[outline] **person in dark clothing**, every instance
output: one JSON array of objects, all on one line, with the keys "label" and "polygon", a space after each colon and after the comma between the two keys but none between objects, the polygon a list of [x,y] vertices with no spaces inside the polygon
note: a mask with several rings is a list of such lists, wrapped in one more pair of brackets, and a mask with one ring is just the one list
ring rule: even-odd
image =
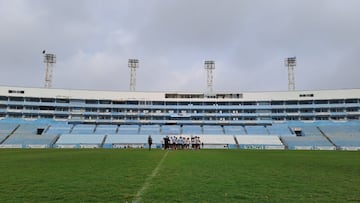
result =
[{"label": "person in dark clothing", "polygon": [[151,150],[152,141],[152,137],[149,135],[148,139],[149,151]]},{"label": "person in dark clothing", "polygon": [[170,141],[168,136],[167,135],[164,139],[165,149],[168,149],[169,147],[169,141]]}]

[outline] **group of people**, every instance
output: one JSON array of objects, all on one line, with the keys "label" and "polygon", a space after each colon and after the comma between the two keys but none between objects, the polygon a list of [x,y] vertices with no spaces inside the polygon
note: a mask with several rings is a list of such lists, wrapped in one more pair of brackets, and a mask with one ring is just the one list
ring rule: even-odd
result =
[{"label": "group of people", "polygon": [[[162,140],[162,149],[170,149],[174,150],[187,149],[196,149],[194,150],[200,149],[200,144],[201,146],[202,149],[204,144],[204,143],[201,142],[199,136],[191,137],[192,138],[181,136],[179,138],[175,136],[168,137],[170,136],[165,136]],[[149,150],[151,150],[151,146],[153,143],[153,141],[151,135],[149,135],[148,138],[148,144]]]},{"label": "group of people", "polygon": [[197,136],[189,138],[189,137],[180,136],[179,138],[175,136],[165,136],[162,141],[162,149],[170,149],[174,150],[189,149],[200,149],[200,145],[204,146],[202,145],[204,144],[200,141],[200,137]]}]

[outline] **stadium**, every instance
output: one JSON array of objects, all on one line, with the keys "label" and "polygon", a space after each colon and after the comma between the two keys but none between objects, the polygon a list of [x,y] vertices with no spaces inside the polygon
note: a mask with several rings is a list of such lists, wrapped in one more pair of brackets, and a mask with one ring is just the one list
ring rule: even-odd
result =
[{"label": "stadium", "polygon": [[360,1],[280,1],[213,0],[171,1],[158,0],[146,1],[74,1],[17,0],[13,1],[0,1],[0,68],[0,202],[117,202],[121,203],[174,202],[214,203],[225,202],[324,202],[360,202],[360,68],[360,40]]},{"label": "stadium", "polygon": [[[109,91],[62,89],[51,88],[52,59],[45,55],[46,73],[44,88],[7,86],[0,86],[0,149],[0,163],[0,177],[2,181],[0,199],[5,202],[221,202],[359,202],[359,188],[360,112],[360,89],[351,89],[300,91],[295,90],[293,77],[289,77],[289,91],[259,92],[212,92],[212,73],[214,62],[205,61],[208,77],[208,90],[204,92],[147,92],[135,91],[135,73],[137,60],[130,59],[130,91]],[[173,147],[167,148],[167,139],[172,139]],[[197,140],[184,146],[184,140]],[[152,144],[148,144],[148,137],[152,136]],[[294,72],[289,65],[289,76]]]},{"label": "stadium", "polygon": [[206,94],[202,93],[154,92],[130,92],[96,91],[41,88],[9,87],[3,85],[0,89],[0,148],[98,148],[147,147],[147,138],[150,134],[154,140],[153,147],[160,148],[163,136],[181,136],[188,137],[199,136],[205,148],[278,149],[341,150],[360,150],[360,110],[360,89],[305,91],[262,92],[220,93]]}]

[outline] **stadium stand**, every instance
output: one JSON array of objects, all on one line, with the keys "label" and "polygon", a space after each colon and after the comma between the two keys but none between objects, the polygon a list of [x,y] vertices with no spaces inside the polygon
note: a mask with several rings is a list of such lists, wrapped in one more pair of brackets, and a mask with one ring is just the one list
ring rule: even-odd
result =
[{"label": "stadium stand", "polygon": [[51,147],[52,144],[56,138],[56,136],[54,135],[45,135],[41,134],[48,128],[48,125],[44,124],[27,124],[23,123],[15,130],[16,131],[12,134],[3,142],[2,147],[19,148],[47,148]]},{"label": "stadium stand", "polygon": [[318,125],[322,123],[293,123],[290,127],[294,133],[294,136],[282,135],[281,134],[281,139],[288,148],[289,149],[312,150],[332,150],[336,149],[336,148],[319,129]]},{"label": "stadium stand", "polygon": [[139,134],[152,135],[159,135],[160,133],[160,126],[158,125],[141,125],[140,128]]},{"label": "stadium stand", "polygon": [[20,125],[14,123],[0,123],[0,144]]},{"label": "stadium stand", "polygon": [[268,135],[237,135],[236,138],[238,144],[241,149],[284,149],[285,147],[280,140],[278,136]]},{"label": "stadium stand", "polygon": [[290,130],[288,125],[286,124],[272,124],[274,125],[267,126],[267,128],[270,134],[272,135],[291,136],[295,136],[291,130]]},{"label": "stadium stand", "polygon": [[265,126],[247,126],[245,127],[247,134],[252,135],[265,135],[269,134]]},{"label": "stadium stand", "polygon": [[324,137],[322,136],[285,136],[281,137],[282,141],[287,145],[289,149],[300,150],[333,150],[337,149]]},{"label": "stadium stand", "polygon": [[202,148],[207,149],[232,149],[237,148],[236,143],[233,136],[229,135],[200,135],[200,140],[203,144]]},{"label": "stadium stand", "polygon": [[114,134],[116,133],[118,129],[118,125],[107,125],[103,124],[101,125],[97,125],[95,130],[95,134]]},{"label": "stadium stand", "polygon": [[118,134],[122,134],[126,135],[130,134],[134,135],[139,133],[139,125],[120,125],[118,129]]},{"label": "stadium stand", "polygon": [[177,125],[162,125],[161,132],[161,134],[166,135],[177,135],[181,133],[181,126]]},{"label": "stadium stand", "polygon": [[[104,143],[104,148],[143,148],[148,147],[147,143],[148,137],[149,135],[142,134],[138,135],[132,135],[134,134],[129,135],[109,134],[106,139]],[[163,137],[162,135],[151,135],[153,142],[152,148],[160,148],[161,146],[162,141]]]},{"label": "stadium stand", "polygon": [[203,134],[214,135],[219,135],[224,134],[224,130],[223,130],[222,126],[218,125],[204,125],[203,128]]},{"label": "stadium stand", "polygon": [[105,138],[105,135],[95,134],[62,134],[57,141],[54,146],[57,148],[100,148]]},{"label": "stadium stand", "polygon": [[182,132],[183,130],[183,134],[188,135],[198,135],[203,134],[203,132],[201,126],[197,125],[183,125]]},{"label": "stadium stand", "polygon": [[[135,92],[101,91],[18,87],[0,86],[0,147],[4,148],[47,147],[54,147],[54,142],[57,147],[83,147],[124,146],[132,144],[144,147],[147,135],[152,135],[155,141],[162,136],[191,137],[199,136],[210,145],[214,144],[223,145],[222,138],[212,136],[225,136],[228,140],[232,135],[238,148],[266,148],[307,149],[317,149],[360,150],[360,89],[323,90],[313,91],[298,91],[223,93],[159,92]],[[109,142],[106,141],[109,134]]]},{"label": "stadium stand", "polygon": [[316,125],[308,126],[310,125],[301,125],[296,127],[301,130],[302,133],[300,134],[303,136],[323,136],[319,129],[318,129]]},{"label": "stadium stand", "polygon": [[331,141],[332,142],[340,149],[347,150],[360,150],[360,127],[356,125],[332,125],[330,126],[320,126],[319,129],[321,129]]},{"label": "stadium stand", "polygon": [[224,130],[225,134],[232,135],[242,135],[246,134],[245,130],[243,126],[234,126],[230,125],[232,126],[224,126]]},{"label": "stadium stand", "polygon": [[75,125],[71,131],[71,134],[90,134],[94,133],[95,129],[96,126],[92,124],[78,124],[76,125]]},{"label": "stadium stand", "polygon": [[69,133],[73,126],[74,125],[70,125],[64,122],[60,122],[58,123],[54,123],[50,125],[48,129],[43,133],[46,135],[56,135],[65,134]]}]

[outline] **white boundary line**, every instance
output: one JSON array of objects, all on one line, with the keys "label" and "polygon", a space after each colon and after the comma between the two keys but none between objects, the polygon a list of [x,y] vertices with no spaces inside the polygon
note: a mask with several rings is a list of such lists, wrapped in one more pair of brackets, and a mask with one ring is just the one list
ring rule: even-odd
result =
[{"label": "white boundary line", "polygon": [[164,161],[169,151],[167,151],[162,158],[156,167],[152,172],[146,179],[141,189],[137,192],[135,197],[132,203],[137,203],[141,201],[141,196],[143,195],[144,191],[146,191],[150,184],[150,183],[155,176],[156,176],[158,172],[160,167]]}]

